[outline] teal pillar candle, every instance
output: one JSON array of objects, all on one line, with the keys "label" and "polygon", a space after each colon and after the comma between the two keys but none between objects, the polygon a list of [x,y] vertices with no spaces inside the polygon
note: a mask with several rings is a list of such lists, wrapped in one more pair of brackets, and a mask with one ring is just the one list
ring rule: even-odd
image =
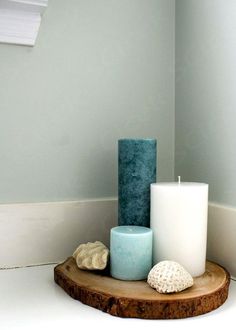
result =
[{"label": "teal pillar candle", "polygon": [[142,280],[147,278],[149,272],[152,267],[152,246],[153,234],[152,229],[140,226],[119,226],[111,229],[110,246],[110,266],[111,276],[118,279],[123,280]]},{"label": "teal pillar candle", "polygon": [[118,142],[118,225],[132,225],[150,227],[150,184],[156,182],[156,139],[120,139]]}]

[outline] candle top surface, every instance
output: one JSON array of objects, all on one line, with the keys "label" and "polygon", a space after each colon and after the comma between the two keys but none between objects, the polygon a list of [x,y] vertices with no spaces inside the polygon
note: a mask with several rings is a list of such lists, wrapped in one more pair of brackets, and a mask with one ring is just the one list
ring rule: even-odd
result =
[{"label": "candle top surface", "polygon": [[152,230],[152,229],[146,227],[140,226],[136,226],[130,225],[132,226],[118,226],[111,229],[113,233],[114,232],[123,235],[138,235],[147,234],[153,231]]},{"label": "candle top surface", "polygon": [[156,141],[156,139],[154,138],[122,138],[117,141],[126,141],[130,142],[135,141],[133,142],[144,141]]},{"label": "candle top surface", "polygon": [[177,188],[181,187],[185,188],[190,187],[204,187],[209,185],[207,183],[193,182],[184,182],[180,181],[182,182],[168,182],[152,183],[151,186],[156,187],[172,187]]}]

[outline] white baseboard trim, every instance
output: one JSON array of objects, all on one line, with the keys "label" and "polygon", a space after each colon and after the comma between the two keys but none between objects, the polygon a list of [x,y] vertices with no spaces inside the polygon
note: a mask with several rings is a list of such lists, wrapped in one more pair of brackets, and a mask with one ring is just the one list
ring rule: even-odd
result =
[{"label": "white baseboard trim", "polygon": [[106,244],[109,244],[110,227],[111,228],[117,225],[117,199],[113,198],[109,199],[103,199],[83,201],[76,201],[45,203],[15,204],[4,204],[0,205],[0,268],[8,268],[59,262],[71,255],[77,246],[81,243],[91,241],[100,240]]},{"label": "white baseboard trim", "polygon": [[[89,241],[101,240],[109,246],[109,238],[110,228],[117,226],[117,198],[103,199],[81,201],[74,201],[43,203],[11,204],[0,205],[0,268],[9,268],[60,262],[70,255],[79,244]],[[220,264],[226,267],[234,278],[236,275],[236,208],[232,208],[213,203],[209,203],[208,238],[208,247],[207,258]]]},{"label": "white baseboard trim", "polygon": [[213,203],[209,203],[208,230],[208,242],[207,255],[208,259],[216,262],[220,264],[226,268],[231,274],[232,278],[236,278],[236,208],[234,208]]}]

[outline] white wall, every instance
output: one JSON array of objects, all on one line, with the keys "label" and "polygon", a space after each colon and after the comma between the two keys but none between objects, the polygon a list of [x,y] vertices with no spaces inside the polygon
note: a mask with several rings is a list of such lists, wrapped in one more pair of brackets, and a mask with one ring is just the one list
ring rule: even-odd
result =
[{"label": "white wall", "polygon": [[182,176],[184,180],[201,181],[209,183],[210,187],[210,200],[236,206],[236,70],[236,0],[176,0],[176,143],[175,174]]},{"label": "white wall", "polygon": [[50,0],[40,28],[38,40],[34,48],[9,45],[0,45],[0,179],[0,203],[66,200],[75,200],[87,198],[116,196],[117,192],[117,139],[121,137],[158,137],[158,180],[172,180],[174,170],[174,9],[175,5],[174,0]]}]

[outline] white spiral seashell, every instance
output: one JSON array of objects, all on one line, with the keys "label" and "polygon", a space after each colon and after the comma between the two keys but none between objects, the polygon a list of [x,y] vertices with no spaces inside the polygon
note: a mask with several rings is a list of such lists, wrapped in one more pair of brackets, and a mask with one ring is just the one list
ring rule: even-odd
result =
[{"label": "white spiral seashell", "polygon": [[90,242],[83,244],[79,245],[78,247],[73,254],[73,256],[76,261],[78,268],[86,270],[101,270],[106,268],[108,260],[109,251],[107,247],[101,242],[97,241],[92,243]]},{"label": "white spiral seashell", "polygon": [[178,263],[173,261],[161,261],[152,268],[149,273],[147,281],[150,286],[155,289],[160,293],[165,293],[180,292],[193,285],[193,279],[191,275]]}]

